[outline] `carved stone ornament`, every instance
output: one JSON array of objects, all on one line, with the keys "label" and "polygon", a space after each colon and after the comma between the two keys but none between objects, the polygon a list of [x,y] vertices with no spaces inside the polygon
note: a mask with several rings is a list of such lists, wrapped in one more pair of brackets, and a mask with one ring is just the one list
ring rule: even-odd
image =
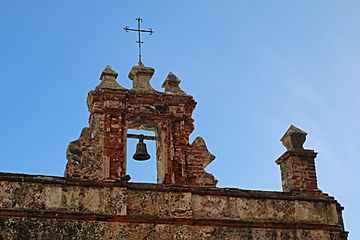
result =
[{"label": "carved stone ornament", "polygon": [[100,78],[101,82],[96,88],[96,89],[100,88],[115,89],[125,89],[125,88],[118,84],[116,80],[118,73],[112,69],[110,65],[107,65],[101,74]]},{"label": "carved stone ornament", "polygon": [[142,92],[157,92],[150,84],[150,80],[153,75],[156,69],[149,67],[144,66],[141,62],[137,66],[133,66],[128,75],[129,79],[132,80],[133,84],[133,88],[131,90]]},{"label": "carved stone ornament", "polygon": [[302,130],[298,128],[293,125],[292,124],[283,136],[280,141],[281,141],[283,145],[287,148],[287,150],[295,151],[304,150],[303,145],[306,139],[306,137],[307,133]]},{"label": "carved stone ornament", "polygon": [[167,76],[163,84],[162,83],[162,88],[164,88],[166,93],[169,93],[177,95],[188,95],[180,88],[179,84],[180,86],[181,81],[176,75],[171,72],[170,72]]}]

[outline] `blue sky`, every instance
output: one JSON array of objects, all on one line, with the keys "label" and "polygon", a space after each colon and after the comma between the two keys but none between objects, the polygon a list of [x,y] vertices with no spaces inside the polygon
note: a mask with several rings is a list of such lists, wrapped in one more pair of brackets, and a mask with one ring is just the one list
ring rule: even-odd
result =
[{"label": "blue sky", "polygon": [[[196,129],[191,137],[203,136],[209,149],[218,158],[206,169],[217,177],[220,187],[236,187],[246,189],[281,190],[280,168],[273,162],[286,150],[278,140],[292,123],[308,133],[306,148],[319,152],[316,162],[319,187],[337,199],[345,208],[344,214],[346,229],[350,231],[350,239],[360,239],[360,221],[358,199],[360,195],[359,156],[360,80],[360,1],[258,1],[214,1],[208,0],[188,1],[84,1],[31,1],[5,0],[0,2],[0,74],[2,90],[0,97],[1,106],[0,129],[0,171],[62,176],[66,162],[65,153],[68,142],[78,138],[82,128],[87,126],[88,116],[86,105],[86,94],[99,83],[98,77],[106,65],[110,64],[119,74],[118,80],[121,85],[130,88],[132,83],[127,77],[130,68],[137,63],[136,34],[123,32],[122,28],[127,25],[136,27],[135,17],[141,16],[144,20],[143,27],[151,27],[156,32],[151,36],[144,36],[143,63],[156,69],[151,85],[159,90],[168,72],[172,71],[182,80],[181,87],[198,101],[194,116]],[[154,162],[149,161],[149,168],[134,164],[133,174],[151,180],[154,176]]]}]

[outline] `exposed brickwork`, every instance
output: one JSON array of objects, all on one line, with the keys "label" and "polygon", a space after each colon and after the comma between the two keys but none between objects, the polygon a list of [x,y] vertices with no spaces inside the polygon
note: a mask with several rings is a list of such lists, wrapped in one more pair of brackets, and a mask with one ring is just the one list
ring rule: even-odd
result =
[{"label": "exposed brickwork", "polygon": [[314,160],[317,154],[311,150],[304,150],[300,151],[287,151],[275,162],[280,165],[282,180],[283,191],[287,192],[290,191],[320,191],[317,187],[317,180],[316,175],[315,164]]},{"label": "exposed brickwork", "polygon": [[[158,92],[151,87],[149,81],[154,71],[154,69],[143,66],[134,66],[128,76],[134,81],[134,88],[128,91],[122,87],[111,88],[109,83],[105,85],[104,81],[93,91],[89,92],[87,104],[90,112],[90,127],[84,129],[79,139],[69,144],[68,151],[68,163],[65,173],[65,177],[77,177],[91,179],[119,179],[126,174],[126,157],[127,133],[128,129],[133,129],[154,131],[159,140],[157,142],[157,157],[158,183],[169,184],[205,186],[215,186],[217,182],[213,176],[205,172],[204,168],[211,162],[209,153],[203,139],[200,147],[197,143],[189,145],[189,136],[194,129],[192,113],[196,105],[194,99],[179,88],[179,79],[172,75],[166,79],[165,86],[173,86],[164,93]],[[107,66],[100,78],[110,81],[113,86],[116,76]],[[111,77],[105,78],[107,73]],[[175,86],[171,81],[176,81]]]},{"label": "exposed brickwork", "polygon": [[187,163],[187,172],[188,184],[196,186],[208,186],[210,187],[217,183],[217,180],[210,174],[205,172],[205,167],[212,162],[216,157],[209,152],[208,151],[206,145],[204,141],[201,137],[197,137],[193,142],[188,152]]}]

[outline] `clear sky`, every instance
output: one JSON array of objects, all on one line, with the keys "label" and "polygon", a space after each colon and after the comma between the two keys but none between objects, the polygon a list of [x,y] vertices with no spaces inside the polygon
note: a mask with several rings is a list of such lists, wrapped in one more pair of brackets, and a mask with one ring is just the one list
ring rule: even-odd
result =
[{"label": "clear sky", "polygon": [[[77,139],[82,128],[87,126],[88,114],[86,104],[87,93],[100,83],[98,77],[108,63],[119,73],[118,82],[129,89],[132,83],[127,77],[130,68],[137,63],[136,33],[125,33],[122,29],[127,25],[136,27],[135,18],[139,16],[144,19],[143,28],[150,27],[156,32],[151,36],[143,36],[143,63],[156,69],[151,86],[159,90],[168,72],[172,71],[182,80],[181,87],[199,102],[194,115],[196,128],[191,137],[203,136],[209,149],[218,158],[206,169],[218,178],[220,187],[236,187],[246,189],[281,190],[280,169],[274,162],[285,150],[279,140],[291,123],[309,133],[304,147],[319,152],[316,162],[319,187],[337,199],[345,208],[344,214],[346,229],[350,231],[350,239],[360,239],[360,205],[358,201],[360,194],[360,161],[359,157],[360,135],[360,80],[360,1],[306,0],[302,1],[254,0],[213,1],[209,0],[185,1],[124,1],[110,0],[56,1],[36,0],[32,1],[2,0],[0,4],[0,76],[1,80],[0,147],[0,171],[62,176],[66,162],[65,152],[68,142]],[[152,181],[154,177],[154,165],[149,161],[147,168],[135,163],[132,175]]]}]

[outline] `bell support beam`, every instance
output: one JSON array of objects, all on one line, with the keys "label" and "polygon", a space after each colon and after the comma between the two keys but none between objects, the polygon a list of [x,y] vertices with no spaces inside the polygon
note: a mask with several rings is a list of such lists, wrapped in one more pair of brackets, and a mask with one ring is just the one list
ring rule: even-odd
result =
[{"label": "bell support beam", "polygon": [[127,137],[130,138],[138,139],[153,140],[158,141],[159,139],[158,137],[152,136],[141,135],[135,134],[127,134]]}]

